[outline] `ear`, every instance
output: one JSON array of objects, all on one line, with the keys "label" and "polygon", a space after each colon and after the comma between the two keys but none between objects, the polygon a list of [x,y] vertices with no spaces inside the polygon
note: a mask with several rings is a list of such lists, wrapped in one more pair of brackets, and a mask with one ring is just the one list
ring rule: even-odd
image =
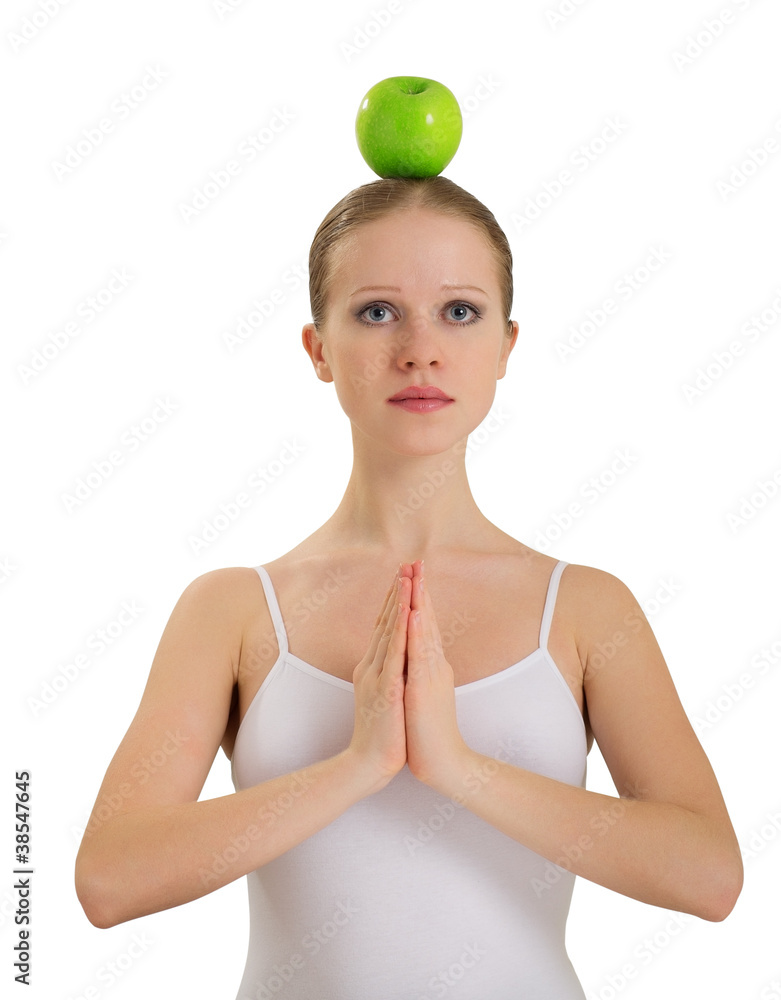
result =
[{"label": "ear", "polygon": [[323,349],[323,342],[320,337],[314,323],[308,323],[302,328],[302,340],[304,347],[312,362],[319,379],[325,382],[333,382],[333,378],[327,361],[324,356]]},{"label": "ear", "polygon": [[503,378],[506,373],[506,367],[509,356],[517,341],[519,330],[519,326],[517,321],[510,321],[512,332],[511,336],[505,336],[499,363],[497,375],[497,379]]}]

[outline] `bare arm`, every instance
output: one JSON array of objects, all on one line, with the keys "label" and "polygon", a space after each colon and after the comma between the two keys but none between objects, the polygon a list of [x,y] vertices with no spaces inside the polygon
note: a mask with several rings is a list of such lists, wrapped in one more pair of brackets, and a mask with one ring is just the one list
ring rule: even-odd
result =
[{"label": "bare arm", "polygon": [[394,580],[378,618],[367,654],[356,669],[356,728],[350,745],[335,757],[235,793],[203,801],[196,801],[224,736],[237,674],[247,603],[246,569],[208,572],[190,584],[175,607],[161,639],[138,710],[106,773],[76,860],[76,891],[89,920],[102,928],[193,900],[254,870],[319,831],[358,800],[382,788],[406,760],[401,692],[398,712],[382,713],[381,724],[361,727],[359,698],[369,704],[380,696],[393,700],[393,687],[403,670],[406,617],[398,614],[398,588]]},{"label": "bare arm", "polygon": [[[561,580],[575,598],[574,632],[584,670],[584,688],[591,726],[617,788],[618,797],[592,792],[474,752],[442,721],[441,733],[449,734],[453,753],[434,752],[419,756],[408,734],[410,769],[422,780],[450,798],[460,797],[466,807],[506,834],[563,868],[621,893],[658,906],[684,911],[711,920],[722,920],[732,909],[742,886],[742,862],[738,843],[712,768],[684,712],[658,644],[639,605],[623,583],[610,574],[584,566],[568,566]],[[435,701],[444,704],[447,679],[442,659],[434,657],[427,676],[443,689]],[[417,584],[412,598],[422,610],[424,626],[433,621],[424,593],[418,597]],[[609,658],[600,652],[609,642],[614,650]],[[421,648],[433,646],[431,635]]]}]

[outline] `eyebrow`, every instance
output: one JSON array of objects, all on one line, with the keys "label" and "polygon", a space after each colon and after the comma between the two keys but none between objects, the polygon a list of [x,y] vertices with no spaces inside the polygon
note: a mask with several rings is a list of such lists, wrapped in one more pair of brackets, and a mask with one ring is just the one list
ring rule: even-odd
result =
[{"label": "eyebrow", "polygon": [[[361,292],[370,291],[386,291],[401,292],[400,288],[396,286],[364,286],[351,293],[350,298]],[[484,295],[488,294],[485,291],[477,286],[450,284],[443,284],[441,287],[442,290],[467,290],[476,291]]]}]

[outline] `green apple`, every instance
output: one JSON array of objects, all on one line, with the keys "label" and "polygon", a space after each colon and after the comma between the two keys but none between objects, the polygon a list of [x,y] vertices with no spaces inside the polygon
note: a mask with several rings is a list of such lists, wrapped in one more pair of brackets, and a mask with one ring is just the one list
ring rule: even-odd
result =
[{"label": "green apple", "polygon": [[374,85],[366,94],[360,104],[355,123],[356,137],[360,152],[371,169],[381,177],[426,177],[438,175],[452,159],[459,145],[462,133],[462,116],[456,98],[446,86],[432,79],[410,76],[386,78]]}]

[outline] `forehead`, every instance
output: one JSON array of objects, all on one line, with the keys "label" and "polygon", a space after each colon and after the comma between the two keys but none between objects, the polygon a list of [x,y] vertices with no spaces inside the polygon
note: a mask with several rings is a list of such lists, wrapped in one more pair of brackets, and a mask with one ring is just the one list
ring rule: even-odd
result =
[{"label": "forehead", "polygon": [[480,286],[490,294],[498,294],[499,282],[496,261],[485,236],[475,225],[459,217],[447,216],[429,209],[414,208],[401,210],[358,226],[342,244],[333,260],[332,286],[335,292],[349,295],[351,290],[370,284],[386,284],[410,289],[447,284]]}]

